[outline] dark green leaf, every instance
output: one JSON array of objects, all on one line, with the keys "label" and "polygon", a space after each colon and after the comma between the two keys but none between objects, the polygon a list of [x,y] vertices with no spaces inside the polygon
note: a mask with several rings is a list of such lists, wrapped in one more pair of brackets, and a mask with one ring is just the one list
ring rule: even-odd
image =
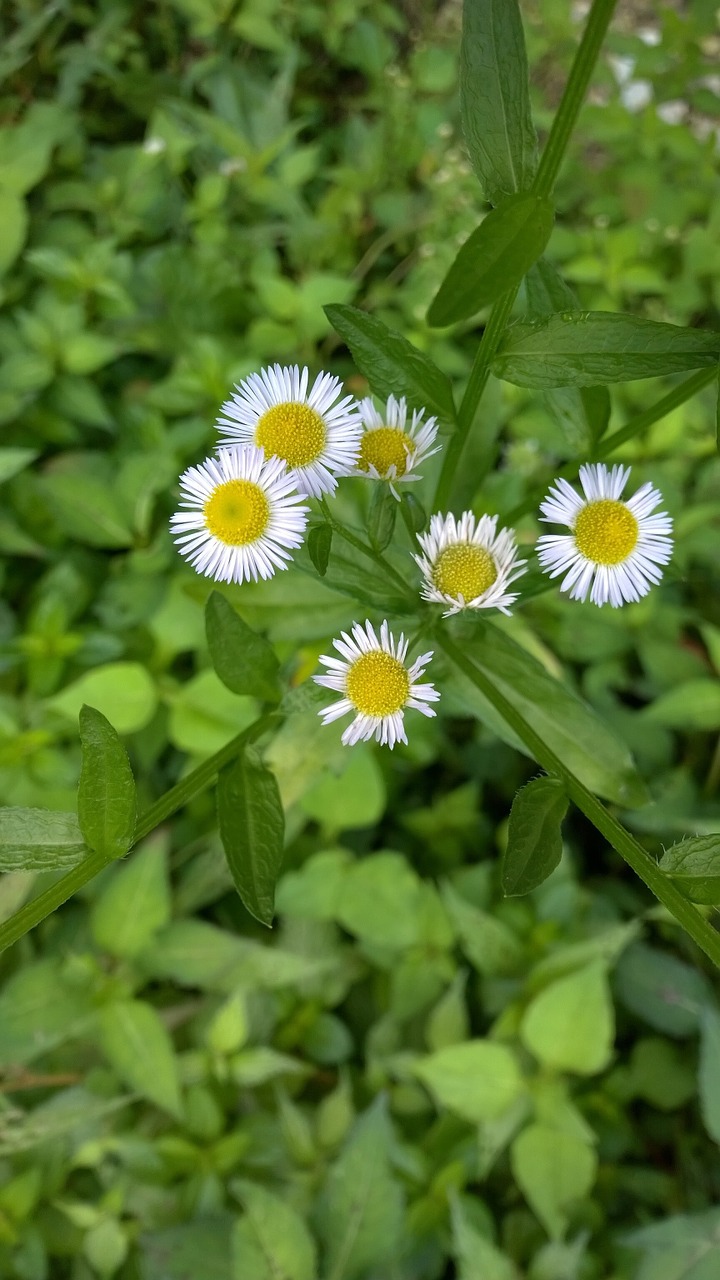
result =
[{"label": "dark green leaf", "polygon": [[79,716],[82,762],[78,788],[78,819],[84,838],[92,849],[108,858],[123,857],[132,843],[136,818],[136,794],[134,778],[127,753],[116,731],[106,717],[93,707],[82,705]]},{"label": "dark green leaf", "polygon": [[422,505],[416,495],[412,492],[406,490],[402,495],[401,500],[407,514],[409,514],[409,524],[415,533],[419,532],[423,530],[427,521],[426,513]]},{"label": "dark green leaf", "polygon": [[0,872],[23,870],[34,871],[47,871],[75,866],[88,856],[89,851],[85,843],[75,814],[30,808],[4,808],[0,809]]},{"label": "dark green leaf", "polygon": [[623,952],[614,974],[616,993],[623,1005],[658,1031],[681,1038],[697,1033],[700,1012],[703,1006],[712,1002],[712,988],[706,977],[698,968],[692,967],[671,954],[637,941]]},{"label": "dark green leaf", "polygon": [[496,204],[503,196],[529,189],[536,169],[537,140],[530,110],[527,61],[521,17],[517,0],[464,0],[460,74],[460,97],[463,128],[470,158],[488,201]]},{"label": "dark green leaf", "polygon": [[382,552],[391,542],[395,526],[398,504],[392,493],[388,484],[377,482],[374,487],[368,518],[368,534],[370,542],[376,551]]},{"label": "dark green leaf", "polygon": [[568,801],[564,786],[557,778],[542,777],[533,780],[517,792],[513,801],[509,820],[507,845],[502,859],[501,874],[502,887],[506,896],[526,894],[543,882],[559,863],[562,852],[561,824],[566,813]]},{"label": "dark green leaf", "polygon": [[279,664],[272,647],[266,639],[254,631],[235,611],[226,599],[218,591],[213,591],[207,601],[205,616],[207,640],[214,669],[224,685],[235,694],[255,696],[264,701],[277,702],[281,695],[278,680]]},{"label": "dark green leaf", "polygon": [[554,314],[537,321],[520,321],[510,327],[493,363],[493,373],[520,386],[542,389],[561,386],[589,386],[599,383],[623,382],[711,366],[716,363],[720,355],[720,333],[681,327],[618,313],[572,311]]},{"label": "dark green leaf", "polygon": [[367,379],[374,393],[383,399],[392,394],[405,397],[411,409],[426,409],[446,422],[455,422],[455,411],[452,391],[448,378],[428,357],[419,351],[400,334],[388,328],[383,322],[359,309],[343,305],[330,305],[324,308],[329,321],[347,345],[357,366]]},{"label": "dark green leaf", "polygon": [[530,194],[520,194],[510,197],[490,213],[462,246],[428,311],[428,322],[435,326],[443,326],[468,318],[509,289],[518,285],[526,273],[543,251],[551,234],[554,220],[554,209],[549,201]]},{"label": "dark green leaf", "polygon": [[310,558],[319,575],[324,578],[327,571],[333,536],[332,526],[327,521],[320,524],[311,526],[307,538],[307,547]]},{"label": "dark green leaf", "polygon": [[720,1143],[720,1015],[714,1007],[708,1006],[702,1010],[700,1022],[700,1056],[698,1078],[701,1111],[706,1129],[710,1135],[716,1142]]},{"label": "dark green leaf", "polygon": [[691,900],[698,903],[712,905],[720,903],[720,833],[707,836],[688,838],[673,846],[664,853],[659,865],[666,875],[677,883]]},{"label": "dark green leaf", "polygon": [[275,887],[283,855],[284,815],[276,778],[261,762],[256,752],[246,749],[233,764],[222,771],[218,779],[217,796],[219,830],[234,883],[243,902],[250,913],[269,927],[273,920]]}]

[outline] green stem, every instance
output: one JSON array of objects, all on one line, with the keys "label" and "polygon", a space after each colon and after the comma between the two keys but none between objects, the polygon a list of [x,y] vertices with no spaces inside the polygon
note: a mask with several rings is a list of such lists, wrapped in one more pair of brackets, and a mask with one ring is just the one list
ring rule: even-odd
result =
[{"label": "green stem", "polygon": [[458,669],[466,675],[502,716],[545,770],[561,778],[572,800],[642,880],[655,896],[711,960],[720,968],[720,935],[697,909],[663,873],[652,858],[640,844],[587,788],[571,772],[486,674],[446,635],[436,631],[436,641]]},{"label": "green stem", "polygon": [[[262,717],[238,735],[169,790],[138,819],[132,845],[142,839],[211,783],[223,767],[236,757],[245,745],[259,737],[281,720],[281,716],[275,711]],[[0,927],[0,952],[13,944],[53,912],[114,860],[94,851],[86,859],[22,908]]]},{"label": "green stem", "polygon": [[[371,546],[356,535],[332,515],[325,499],[321,497],[318,501],[325,518],[335,533],[371,560],[393,581],[394,585],[402,590],[403,596],[408,596],[408,584],[380,552],[375,551]],[[413,605],[417,603],[413,597]]]}]

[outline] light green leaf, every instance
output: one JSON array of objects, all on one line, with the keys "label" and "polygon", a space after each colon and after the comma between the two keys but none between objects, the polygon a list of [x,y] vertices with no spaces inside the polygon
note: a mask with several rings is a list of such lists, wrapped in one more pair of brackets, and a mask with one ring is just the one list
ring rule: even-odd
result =
[{"label": "light green leaf", "polygon": [[[4,273],[13,263],[20,253],[25,242],[28,226],[28,217],[26,203],[21,196],[0,186],[0,225],[2,232],[0,239],[0,274]],[[0,170],[0,180],[2,175]]]},{"label": "light green leaf", "polygon": [[0,1068],[15,1068],[42,1055],[85,1029],[92,1010],[92,998],[89,992],[64,981],[56,959],[47,959],[27,964],[5,982],[0,1001]]},{"label": "light green leaf", "polygon": [[278,913],[314,920],[332,920],[337,918],[344,879],[352,862],[352,856],[344,849],[333,849],[314,854],[298,870],[286,873],[279,882],[276,903]]},{"label": "light green leaf", "polygon": [[[159,1230],[141,1234],[138,1243],[141,1260],[140,1280],[226,1280],[235,1280],[232,1264],[232,1231],[234,1227],[234,1215],[216,1209],[205,1216],[196,1213],[186,1222]],[[249,1275],[246,1280],[254,1280]]]},{"label": "light green leaf", "polygon": [[122,957],[133,957],[149,944],[159,929],[168,923],[171,910],[166,837],[162,833],[144,843],[133,852],[127,863],[113,870],[92,907],[90,918],[93,936],[97,944],[111,955]]},{"label": "light green leaf", "polygon": [[517,971],[523,960],[523,949],[518,939],[505,922],[469,903],[448,883],[442,887],[442,897],[460,939],[464,952],[478,971],[486,976],[506,976]]},{"label": "light green leaf", "polygon": [[30,465],[38,455],[38,451],[34,449],[5,447],[0,449],[0,484],[4,483]]},{"label": "light green leaf", "polygon": [[229,867],[237,890],[245,906],[260,922],[270,926],[273,920],[275,888],[283,855],[284,833],[284,814],[276,777],[262,763],[257,753],[246,748],[219,776],[217,790],[218,825]]},{"label": "light green leaf", "polygon": [[0,807],[0,872],[23,871],[48,871],[75,866],[89,855],[89,850],[84,841],[75,814],[40,809]]},{"label": "light green leaf", "polygon": [[613,1007],[607,983],[604,964],[595,963],[550,984],[533,999],[523,1017],[520,1033],[524,1043],[544,1065],[558,1070],[590,1075],[601,1071],[608,1063],[612,1053],[614,1034]]},{"label": "light green leaf", "polygon": [[108,1061],[124,1083],[145,1098],[178,1117],[182,1113],[177,1063],[169,1034],[154,1008],[145,1002],[134,1000],[120,1000],[103,1006],[99,1014],[100,1046]]},{"label": "light green leaf", "polygon": [[558,1239],[564,1234],[567,1224],[567,1213],[576,1201],[585,1196],[593,1186],[597,1168],[597,1158],[593,1149],[578,1136],[545,1125],[531,1124],[523,1130],[513,1143],[511,1150],[511,1162],[514,1175],[526,1198],[552,1238]]},{"label": "light green leaf", "polygon": [[501,869],[502,888],[506,896],[526,894],[543,882],[559,864],[562,854],[561,825],[567,810],[568,800],[562,781],[549,777],[542,777],[533,780],[517,792],[513,801],[509,819],[507,844],[502,858]]},{"label": "light green leaf", "polygon": [[253,722],[257,718],[258,705],[255,699],[230,694],[213,670],[208,668],[200,672],[171,695],[168,735],[174,746],[195,756],[211,755]]},{"label": "light green leaf", "polygon": [[720,681],[711,679],[700,678],[682,682],[663,694],[642,712],[643,720],[673,728],[692,730],[710,731],[720,728]]},{"label": "light green leaf", "polygon": [[515,1101],[522,1091],[523,1084],[516,1058],[507,1046],[486,1040],[474,1040],[461,1044],[448,1046],[414,1064],[414,1072],[432,1093],[440,1107],[447,1107],[471,1123],[476,1123],[497,1117]]},{"label": "light green leaf", "polygon": [[286,1202],[259,1185],[242,1180],[232,1183],[232,1188],[244,1207],[244,1216],[235,1226],[232,1244],[234,1280],[316,1280],[316,1251],[313,1239],[299,1214]]},{"label": "light green leaf", "polygon": [[453,1255],[456,1261],[458,1280],[517,1280],[518,1273],[511,1259],[502,1253],[474,1226],[465,1210],[460,1196],[455,1192],[450,1196],[453,1249]]},{"label": "light green leaf", "polygon": [[337,911],[337,919],[347,930],[372,945],[399,949],[413,945],[418,937],[421,903],[421,882],[404,857],[393,852],[382,852],[366,857],[349,868],[342,880]]},{"label": "light green leaf", "polygon": [[703,904],[712,905],[720,903],[720,833],[712,835],[688,838],[666,850],[659,864],[667,876],[678,884],[692,901]]},{"label": "light green leaf", "polygon": [[707,1006],[702,1010],[700,1021],[700,1055],[698,1080],[701,1111],[706,1130],[716,1142],[720,1144],[720,1015],[715,1007]]},{"label": "light green leaf", "polygon": [[213,591],[207,601],[205,614],[207,639],[213,666],[222,683],[235,694],[253,696],[261,700],[278,702],[281,694],[278,681],[279,664],[271,644],[245,623],[220,592]]},{"label": "light green leaf", "polygon": [[280,949],[277,945],[271,948],[230,933],[201,920],[176,920],[161,931],[137,959],[138,965],[146,976],[170,979],[182,985],[220,992],[232,992],[240,985],[259,988],[263,990],[297,986],[307,981],[321,977],[333,967],[333,958],[316,959]]},{"label": "light green leaf", "polygon": [[132,662],[115,662],[91,670],[50,699],[47,706],[72,720],[76,720],[82,706],[86,704],[99,710],[121,734],[129,734],[144,727],[154,715],[157,704],[157,692],[152,679],[143,664]]},{"label": "light green leaf", "polygon": [[67,536],[91,547],[114,549],[132,546],[133,535],[126,518],[126,514],[114,492],[109,478],[105,480],[82,455],[66,454],[41,476],[41,486],[51,508]]},{"label": "light green leaf", "polygon": [[386,801],[386,791],[384,778],[375,754],[369,746],[358,745],[352,752],[347,753],[339,776],[328,770],[300,801],[303,812],[317,821],[325,831],[332,833],[354,828],[368,827],[376,824],[384,812]]},{"label": "light green leaf", "polygon": [[82,752],[82,762],[78,788],[78,819],[84,838],[93,850],[110,859],[123,856],[132,844],[136,819],[136,787],[128,755],[116,731],[108,719],[92,706],[84,705],[80,709],[79,724]]},{"label": "light green leaf", "polygon": [[552,231],[554,220],[554,209],[549,201],[530,194],[518,194],[505,200],[485,218],[460,249],[428,311],[428,324],[439,327],[469,318],[509,289],[517,286],[544,249]]}]

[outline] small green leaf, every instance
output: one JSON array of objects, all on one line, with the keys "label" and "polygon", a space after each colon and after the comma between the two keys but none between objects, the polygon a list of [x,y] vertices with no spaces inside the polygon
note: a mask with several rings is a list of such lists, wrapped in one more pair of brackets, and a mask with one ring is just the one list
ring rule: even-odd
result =
[{"label": "small green leaf", "polygon": [[567,1213],[574,1203],[589,1192],[594,1182],[597,1168],[597,1158],[594,1150],[581,1138],[573,1134],[543,1124],[531,1124],[524,1129],[512,1144],[511,1161],[514,1175],[524,1195],[552,1238],[557,1240],[564,1234],[567,1224]]},{"label": "small green leaf", "polygon": [[455,411],[451,385],[446,375],[425,355],[418,350],[401,335],[390,329],[377,318],[351,306],[330,305],[324,308],[328,319],[350,350],[356,365],[367,379],[373,391],[378,397],[385,398],[392,394],[405,397],[411,409],[426,409],[446,423],[455,423]]},{"label": "small green leaf", "polygon": [[248,748],[218,776],[217,799],[219,831],[234,883],[246,909],[262,923],[271,926],[273,917],[275,888],[283,856],[284,815],[276,777],[262,763],[256,752]]},{"label": "small green leaf", "polygon": [[235,694],[254,696],[264,701],[277,702],[281,695],[278,680],[279,664],[271,644],[242,620],[222,594],[213,590],[206,604],[206,633],[213,666],[222,683]]},{"label": "small green leaf", "polygon": [[106,717],[93,707],[84,704],[79,715],[82,762],[78,788],[78,819],[84,838],[92,849],[109,859],[122,857],[132,844],[136,819],[136,790],[131,765],[124,747],[116,731]]},{"label": "small green leaf", "polygon": [[170,1037],[156,1010],[145,1002],[134,1000],[121,1000],[103,1006],[99,1015],[101,1047],[108,1061],[124,1082],[143,1097],[176,1116],[181,1113],[181,1103],[177,1062]]},{"label": "small green leaf", "polygon": [[603,963],[595,963],[552,983],[533,998],[524,1015],[520,1030],[522,1040],[543,1064],[554,1069],[585,1075],[595,1074],[607,1065],[612,1051],[614,1032],[613,1008]]},{"label": "small green leaf", "polygon": [[377,482],[374,487],[368,517],[368,535],[371,543],[376,551],[382,552],[391,542],[395,526],[398,504],[392,493],[388,484],[381,482]]},{"label": "small green leaf", "polygon": [[687,328],[620,313],[575,311],[557,313],[536,321],[520,321],[509,328],[493,362],[493,371],[496,376],[521,386],[541,389],[562,386],[589,386],[599,383],[622,382],[713,366],[720,356],[720,333]]},{"label": "small green leaf", "polygon": [[38,450],[16,447],[0,448],[0,484],[2,484],[26,468],[38,455]]},{"label": "small green leaf", "polygon": [[688,838],[673,846],[664,853],[659,865],[666,875],[677,883],[692,901],[710,906],[720,903],[720,833],[706,836]]},{"label": "small green leaf", "polygon": [[310,526],[307,538],[307,547],[310,558],[319,575],[324,578],[327,571],[332,543],[333,533],[332,526],[326,522]]},{"label": "small green leaf", "polygon": [[77,719],[84,704],[96,708],[114,725],[118,733],[129,734],[144,727],[152,717],[157,705],[157,689],[147,670],[139,662],[114,662],[91,670],[63,689],[48,702],[48,706],[73,720]]},{"label": "small green leaf", "polygon": [[157,834],[136,850],[128,861],[113,870],[108,881],[104,881],[101,892],[93,904],[90,917],[92,933],[97,944],[111,955],[122,957],[133,957],[151,942],[158,930],[169,922],[171,910],[166,837],[161,834]]},{"label": "small green leaf", "polygon": [[503,891],[506,896],[526,894],[543,882],[560,862],[562,851],[561,825],[567,809],[568,799],[562,782],[552,777],[542,777],[533,780],[516,793],[510,812],[507,844],[501,863],[501,879]]},{"label": "small green leaf", "polygon": [[626,949],[620,958],[614,974],[615,992],[624,1006],[658,1031],[680,1038],[694,1035],[698,1031],[699,1013],[703,1006],[712,1002],[713,996],[711,985],[700,969],[690,966],[671,954],[637,941]]},{"label": "small green leaf", "polygon": [[458,1280],[517,1280],[517,1272],[512,1260],[499,1251],[488,1238],[479,1231],[464,1208],[463,1201],[454,1190],[450,1195],[453,1247],[453,1252],[458,1268]]},{"label": "small green leaf", "polygon": [[508,290],[518,285],[529,269],[542,253],[549,239],[554,224],[554,209],[549,201],[530,194],[519,194],[508,198],[488,215],[461,247],[428,311],[428,323],[439,328],[470,317]]},{"label": "small green leaf", "polygon": [[472,164],[489,202],[496,203],[504,196],[529,189],[535,172],[537,141],[530,109],[527,60],[522,23],[518,0],[464,0],[460,71],[460,99],[463,130]]},{"label": "small green leaf", "polygon": [[23,871],[48,871],[75,866],[86,858],[90,851],[85,843],[75,814],[40,809],[1,807],[0,812],[0,872]]},{"label": "small green leaf", "polygon": [[425,510],[416,495],[406,487],[405,491],[402,493],[401,502],[409,516],[409,525],[415,533],[421,532],[424,528],[427,522],[427,518]]},{"label": "small green leaf", "polygon": [[415,1064],[414,1072],[427,1087],[441,1107],[446,1107],[471,1123],[476,1123],[495,1118],[508,1108],[522,1092],[523,1084],[516,1058],[507,1046],[487,1040],[472,1040],[462,1044],[449,1045]]},{"label": "small green leaf", "polygon": [[720,681],[708,678],[699,678],[684,681],[662,694],[642,712],[642,719],[671,728],[706,731],[720,729]]},{"label": "small green leaf", "polygon": [[698,1080],[701,1111],[706,1130],[715,1141],[720,1143],[720,1015],[714,1007],[706,1006],[702,1011],[700,1021],[700,1055]]},{"label": "small green leaf", "polygon": [[28,226],[28,214],[25,200],[13,191],[0,188],[0,226],[2,226],[2,237],[0,237],[0,274],[4,273],[12,264],[20,253],[25,242]]},{"label": "small green leaf", "polygon": [[243,1205],[244,1216],[235,1226],[232,1245],[233,1273],[237,1280],[293,1280],[315,1280],[317,1269],[315,1244],[301,1216],[287,1202],[255,1183],[239,1180],[231,1186]]}]

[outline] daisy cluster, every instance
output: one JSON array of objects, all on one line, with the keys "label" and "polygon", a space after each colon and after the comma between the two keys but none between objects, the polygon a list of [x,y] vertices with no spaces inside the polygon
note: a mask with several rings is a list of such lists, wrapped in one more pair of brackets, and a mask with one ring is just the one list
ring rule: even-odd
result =
[{"label": "daisy cluster", "polygon": [[[309,511],[306,500],[335,492],[340,476],[357,476],[385,483],[399,501],[399,486],[421,479],[417,467],[439,450],[437,420],[418,409],[410,415],[405,399],[389,396],[382,410],[369,398],[356,402],[333,375],[320,373],[310,388],[308,369],[275,365],[247,377],[223,405],[216,426],[220,434],[216,453],[180,476],[180,509],[170,521],[178,549],[198,572],[217,581],[238,583],[267,578],[287,566],[304,539]],[[615,607],[641,599],[659,579],[672,554],[672,520],[660,511],[661,494],[648,482],[627,500],[622,497],[631,469],[591,464],[579,468],[581,495],[564,479],[558,479],[541,505],[540,520],[565,526],[567,533],[542,535],[536,545],[540,566],[574,599]],[[352,712],[355,717],[341,738],[348,745],[372,738],[391,747],[405,741],[404,712],[408,706],[430,717],[439,695],[432,684],[418,682],[433,654],[428,651],[407,666],[408,642],[403,635],[396,641],[385,620],[378,635],[369,620],[332,642],[339,657],[320,657],[327,671],[313,679],[342,696],[322,713],[324,724]],[[458,519],[452,514],[433,514],[427,532],[417,534],[421,554],[413,556],[422,574],[421,598],[442,605],[444,618],[465,610],[496,609],[508,615],[519,594],[513,587],[528,563],[519,557],[514,530],[498,527],[498,517],[465,512]]]}]

